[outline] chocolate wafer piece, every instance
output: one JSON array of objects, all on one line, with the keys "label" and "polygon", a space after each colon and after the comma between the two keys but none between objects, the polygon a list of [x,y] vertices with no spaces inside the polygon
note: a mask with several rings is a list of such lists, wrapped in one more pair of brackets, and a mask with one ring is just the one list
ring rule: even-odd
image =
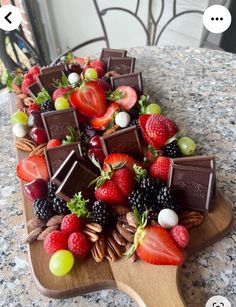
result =
[{"label": "chocolate wafer piece", "polygon": [[127,57],[123,58],[111,57],[108,60],[107,66],[107,70],[110,71],[114,71],[119,73],[120,75],[132,73],[134,72],[135,64],[135,58]]}]

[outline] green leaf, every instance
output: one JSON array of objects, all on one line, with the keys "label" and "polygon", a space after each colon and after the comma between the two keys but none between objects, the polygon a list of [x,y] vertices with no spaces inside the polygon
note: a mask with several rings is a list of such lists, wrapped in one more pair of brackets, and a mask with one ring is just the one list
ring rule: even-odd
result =
[{"label": "green leaf", "polygon": [[116,101],[122,99],[124,97],[124,93],[120,91],[110,91],[112,90],[106,92],[106,99],[110,101]]},{"label": "green leaf", "polygon": [[138,211],[136,207],[133,209],[133,211],[134,215],[139,225],[141,225],[142,218]]},{"label": "green leaf", "polygon": [[19,87],[21,87],[23,80],[23,76],[16,76],[13,80],[14,83]]},{"label": "green leaf", "polygon": [[65,63],[66,61],[66,63],[70,63],[74,58],[74,56],[72,50],[69,50],[66,55]]},{"label": "green leaf", "polygon": [[146,109],[148,104],[149,98],[149,96],[147,95],[141,95],[139,100],[138,103],[140,107],[140,113],[142,114],[146,114]]},{"label": "green leaf", "polygon": [[93,164],[98,168],[99,168],[100,172],[102,170],[101,166],[98,160],[95,159],[95,155],[93,154],[90,158]]},{"label": "green leaf", "polygon": [[68,134],[67,134],[65,139],[62,140],[62,144],[64,145],[73,143],[79,141],[80,138],[76,133],[75,129],[72,127],[68,127],[67,130],[68,130]]},{"label": "green leaf", "polygon": [[89,201],[90,200],[85,200],[82,195],[82,192],[78,192],[80,193],[75,194],[73,198],[69,201],[67,202],[67,206],[71,212],[72,213],[76,214],[79,218],[80,217],[88,219],[91,218],[91,212],[88,211],[87,204]]},{"label": "green leaf", "polygon": [[51,100],[51,96],[49,94],[46,89],[42,89],[38,94],[36,98],[35,97],[35,102],[38,104],[42,104],[44,102],[48,100]]},{"label": "green leaf", "polygon": [[166,141],[165,145],[167,145],[174,141],[179,139],[179,138],[183,137],[184,133],[183,129],[182,131],[178,131],[174,136]]},{"label": "green leaf", "polygon": [[140,166],[136,165],[135,163],[133,167],[135,174],[135,179],[138,183],[142,182],[140,181],[147,176],[147,171]]}]

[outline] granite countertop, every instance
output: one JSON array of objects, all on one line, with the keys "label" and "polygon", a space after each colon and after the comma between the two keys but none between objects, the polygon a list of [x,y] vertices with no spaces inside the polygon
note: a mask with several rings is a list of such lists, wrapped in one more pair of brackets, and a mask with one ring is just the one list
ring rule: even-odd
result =
[{"label": "granite countertop", "polygon": [[[175,120],[184,131],[196,141],[199,154],[214,154],[216,158],[218,186],[231,200],[236,207],[236,141],[236,56],[232,54],[210,50],[174,47],[144,47],[146,48],[133,48],[129,54],[136,57],[136,71],[143,71],[145,91],[158,100],[163,108],[164,114]],[[0,306],[62,306],[73,305],[87,307],[103,306],[137,306],[126,295],[117,291],[102,291],[92,294],[65,300],[55,300],[45,297],[38,292],[34,286],[30,276],[28,258],[26,246],[20,243],[25,233],[19,186],[15,173],[15,166],[16,160],[12,142],[11,127],[9,116],[7,95],[2,94],[0,98],[1,115],[0,124],[0,150],[1,154],[0,183],[0,291],[1,295]],[[181,271],[181,289],[187,305],[193,307],[204,306],[209,297],[215,295],[222,295],[227,297],[232,303],[236,303],[235,289],[236,285],[236,254],[235,250],[236,228],[222,240],[187,260]]]}]

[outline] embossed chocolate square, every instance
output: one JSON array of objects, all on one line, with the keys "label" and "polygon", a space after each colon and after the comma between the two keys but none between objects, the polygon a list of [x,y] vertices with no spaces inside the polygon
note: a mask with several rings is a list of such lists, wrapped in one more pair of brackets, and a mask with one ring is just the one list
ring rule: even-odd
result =
[{"label": "embossed chocolate square", "polygon": [[74,150],[78,160],[81,157],[82,153],[81,149],[80,142],[76,142],[70,144],[58,146],[53,148],[45,149],[45,156],[48,169],[50,178],[52,177],[62,164],[71,152],[73,150]]},{"label": "embossed chocolate square", "polygon": [[132,73],[134,72],[135,64],[135,58],[130,57],[120,58],[115,57],[111,57],[108,59],[107,70],[110,71],[115,71],[120,74],[122,74],[120,75]]},{"label": "embossed chocolate square", "polygon": [[40,91],[41,91],[41,89],[38,83],[36,82],[37,83],[33,83],[31,86],[27,87],[27,91],[32,98],[35,99]]},{"label": "embossed chocolate square", "polygon": [[95,173],[89,168],[84,164],[79,161],[75,161],[73,164],[66,177],[58,188],[56,192],[56,195],[66,201],[70,200],[77,193],[82,192],[83,197],[92,201],[94,200],[94,186],[89,187],[89,185],[93,180],[97,178],[97,174]]},{"label": "embossed chocolate square", "polygon": [[48,94],[52,94],[55,89],[54,84],[57,81],[62,79],[63,71],[59,70],[61,71],[55,71],[48,73],[44,73],[37,76],[37,80],[42,90],[42,88],[44,88],[50,93]]},{"label": "embossed chocolate square", "polygon": [[77,114],[77,112],[75,108],[70,108],[68,109],[59,111],[55,111],[47,112],[41,114],[45,129],[49,140],[52,139],[57,139],[61,140],[65,138],[68,133],[68,128],[71,127],[74,129],[76,134],[79,135],[80,131],[79,130],[79,124]]},{"label": "embossed chocolate square", "polygon": [[201,167],[195,167],[175,164],[172,162],[170,166],[170,171],[168,183],[168,186],[175,189],[178,198],[183,208],[187,210],[208,211],[212,210],[212,195],[214,183],[214,170]]},{"label": "embossed chocolate square", "polygon": [[119,76],[111,77],[111,81],[112,89],[114,90],[118,87],[122,85],[130,86],[135,89],[138,95],[139,96],[143,94],[143,87],[142,76],[141,71],[140,73],[136,73],[120,75]]},{"label": "embossed chocolate square", "polygon": [[42,75],[43,74],[44,74],[60,71],[66,71],[66,69],[67,65],[65,64],[61,64],[59,65],[49,66],[41,68]]},{"label": "embossed chocolate square", "polygon": [[119,49],[103,48],[101,54],[100,58],[107,66],[108,59],[111,57],[118,57],[122,58],[126,56],[127,52],[126,50]]},{"label": "embossed chocolate square", "polygon": [[138,160],[142,160],[143,158],[143,152],[138,132],[136,127],[131,127],[123,129],[122,129],[109,135],[108,135],[101,137],[102,146],[105,156],[112,153],[122,153],[127,154]]}]

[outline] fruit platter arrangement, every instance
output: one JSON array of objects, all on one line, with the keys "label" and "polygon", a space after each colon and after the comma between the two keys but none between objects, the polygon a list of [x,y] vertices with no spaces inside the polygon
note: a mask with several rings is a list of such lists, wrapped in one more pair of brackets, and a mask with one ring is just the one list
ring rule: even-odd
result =
[{"label": "fruit platter arrangement", "polygon": [[[13,132],[19,159],[16,169],[17,176],[21,181],[24,199],[28,202],[24,210],[31,212],[26,216],[28,233],[24,240],[30,246],[31,254],[34,247],[45,255],[47,271],[51,279],[76,278],[75,272],[79,272],[83,265],[98,270],[102,263],[116,264],[127,262],[131,268],[142,262],[158,266],[169,266],[177,268],[185,262],[187,245],[201,244],[196,236],[209,227],[209,219],[222,214],[220,204],[223,200],[216,188],[215,160],[213,156],[199,156],[195,153],[197,145],[191,137],[179,129],[178,123],[162,114],[160,105],[152,100],[144,90],[141,72],[134,72],[136,59],[128,56],[125,50],[103,48],[100,59],[95,59],[75,57],[71,52],[61,59],[59,65],[44,67],[33,66],[27,73],[22,74],[22,81],[18,89],[12,116]],[[221,236],[230,223],[231,217],[228,209],[226,224],[219,230]],[[215,238],[217,230],[213,227],[209,232],[212,236],[211,241]]]}]

